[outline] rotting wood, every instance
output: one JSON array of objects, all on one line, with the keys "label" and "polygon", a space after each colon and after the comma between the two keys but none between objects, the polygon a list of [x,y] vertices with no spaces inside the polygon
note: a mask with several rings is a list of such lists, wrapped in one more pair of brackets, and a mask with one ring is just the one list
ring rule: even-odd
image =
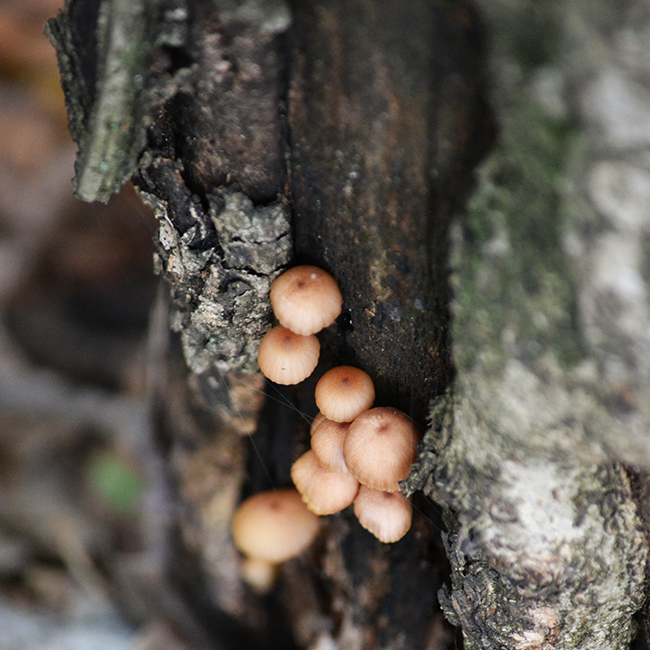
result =
[{"label": "rotting wood", "polygon": [[[413,530],[401,543],[384,548],[358,527],[348,512],[329,519],[319,543],[304,557],[286,565],[279,588],[269,603],[256,600],[239,584],[226,525],[239,494],[289,482],[289,465],[307,443],[307,428],[291,408],[313,415],[313,382],[272,394],[291,407],[259,402],[259,377],[253,376],[255,344],[271,320],[266,291],[273,276],[291,260],[290,235],[296,260],[322,264],[340,281],[347,309],[335,328],[323,334],[324,367],[339,361],[360,365],[376,379],[379,403],[400,406],[424,426],[432,396],[441,397],[408,490],[419,488],[447,508],[447,550],[452,566],[452,585],[441,596],[448,617],[462,625],[469,647],[625,647],[632,613],[641,605],[645,547],[624,469],[607,465],[615,446],[608,423],[621,424],[582,382],[583,341],[573,346],[572,297],[550,213],[555,197],[522,208],[543,231],[532,233],[494,204],[508,195],[508,174],[520,170],[501,150],[486,167],[469,222],[453,231],[456,256],[454,359],[460,371],[452,393],[444,394],[453,375],[449,332],[448,227],[469,192],[472,169],[490,143],[493,132],[483,90],[483,55],[476,16],[465,3],[397,2],[340,1],[298,2],[158,2],[146,34],[138,19],[130,26],[142,37],[119,66],[117,104],[110,104],[111,53],[125,52],[116,45],[92,68],[94,41],[74,39],[76,21],[104,25],[120,3],[71,1],[51,32],[59,46],[74,135],[80,145],[78,191],[87,198],[102,198],[130,174],[161,219],[157,263],[172,285],[175,329],[190,371],[187,377],[170,352],[171,377],[158,402],[167,462],[183,514],[177,526],[177,580],[208,631],[211,611],[231,644],[250,637],[269,647],[290,643],[286,621],[294,638],[305,648],[335,642],[343,648],[424,648],[440,642],[440,615],[434,600],[444,570],[436,531],[425,517],[416,517]],[[525,116],[510,144],[553,145],[524,98],[518,108]],[[584,423],[597,412],[601,448],[584,444]],[[242,433],[249,433],[259,419],[246,467]],[[536,548],[539,525],[557,531]],[[139,15],[144,3],[133,2],[120,19]],[[528,487],[545,506],[536,518]],[[498,106],[507,133],[510,106]],[[129,85],[136,74],[143,74],[141,93]],[[124,114],[104,123],[101,116],[113,109]],[[581,454],[569,464],[565,459],[576,443]],[[504,241],[515,248],[512,257],[499,248]],[[589,585],[568,576],[576,570]]]},{"label": "rotting wood", "polygon": [[[172,320],[190,370],[186,388],[174,369],[158,401],[168,470],[184,513],[178,525],[180,565],[186,570],[174,572],[190,604],[209,601],[231,617],[231,627],[260,631],[268,646],[287,644],[286,633],[269,633],[274,617],[231,581],[234,558],[224,527],[247,468],[238,459],[244,441],[235,432],[249,432],[259,405],[253,376],[255,343],[271,322],[266,290],[275,273],[290,261],[288,217],[298,238],[294,255],[329,268],[342,284],[347,309],[339,324],[324,336],[324,369],[337,359],[366,367],[377,379],[379,402],[401,406],[424,425],[430,395],[442,391],[450,377],[445,251],[448,220],[470,186],[470,170],[489,141],[490,119],[482,95],[477,22],[467,6],[414,2],[406,14],[400,3],[164,3],[156,16],[140,111],[152,116],[134,180],[161,220],[156,264],[172,285]],[[358,526],[349,513],[330,518],[318,545],[302,560],[287,564],[275,601],[303,647],[335,639],[345,648],[416,648],[446,641],[436,598],[446,563],[437,530],[423,515],[416,515],[413,530],[399,545],[382,546]],[[289,466],[309,439],[305,422],[271,400],[264,407],[250,452],[246,492],[289,483]],[[313,382],[276,396],[313,415]],[[438,519],[426,500],[416,500],[416,506],[432,519]],[[243,386],[239,404],[233,404],[233,385]],[[224,290],[236,281],[254,290]],[[239,406],[250,405],[244,425],[239,417]],[[155,39],[156,29],[175,38]]]}]

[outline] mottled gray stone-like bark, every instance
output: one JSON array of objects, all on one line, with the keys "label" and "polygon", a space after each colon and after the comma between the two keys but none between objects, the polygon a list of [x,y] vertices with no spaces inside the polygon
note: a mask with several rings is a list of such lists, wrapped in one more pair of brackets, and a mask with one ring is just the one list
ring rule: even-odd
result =
[{"label": "mottled gray stone-like bark", "polygon": [[200,233],[204,220],[181,235],[175,228],[169,214],[158,201],[152,200],[160,218],[159,247],[155,261],[156,272],[166,275],[172,287],[177,307],[172,320],[172,329],[179,333],[188,366],[198,376],[214,370],[221,373],[238,372],[253,374],[258,372],[256,357],[261,338],[268,331],[271,315],[268,297],[271,283],[277,276],[280,268],[287,265],[291,258],[292,242],[288,217],[281,203],[255,208],[249,198],[242,193],[233,192],[209,196],[209,215],[221,246],[218,254],[213,247],[198,251],[190,245],[200,238],[207,238],[207,232]]},{"label": "mottled gray stone-like bark", "polygon": [[644,602],[643,583],[648,549],[626,471],[618,462],[650,467],[650,429],[648,239],[643,235],[650,226],[647,204],[647,128],[650,100],[629,65],[642,66],[627,49],[641,53],[650,24],[640,2],[617,8],[611,3],[575,2],[484,4],[494,41],[494,98],[501,125],[500,141],[479,172],[479,184],[465,219],[453,228],[454,358],[459,374],[447,397],[436,402],[420,463],[410,480],[448,508],[447,550],[452,564],[452,583],[439,594],[449,618],[462,626],[467,648],[603,649],[626,648],[633,633],[632,616]]}]

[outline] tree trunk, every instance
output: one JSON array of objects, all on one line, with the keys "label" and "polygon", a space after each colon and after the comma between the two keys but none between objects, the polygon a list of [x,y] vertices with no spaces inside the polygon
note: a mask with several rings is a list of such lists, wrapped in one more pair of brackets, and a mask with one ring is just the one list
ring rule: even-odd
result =
[{"label": "tree trunk", "polygon": [[[160,220],[154,267],[172,289],[158,306],[154,393],[158,439],[177,514],[170,526],[169,596],[143,594],[171,617],[180,633],[207,647],[239,647],[442,648],[455,642],[436,602],[462,631],[468,648],[626,648],[633,631],[632,615],[642,606],[647,545],[632,491],[647,512],[645,471],[649,466],[650,368],[647,277],[647,211],[625,204],[613,193],[614,178],[645,178],[642,168],[620,170],[612,152],[628,151],[607,138],[614,129],[586,98],[601,88],[593,79],[604,67],[589,56],[593,32],[607,43],[610,12],[620,33],[634,33],[631,15],[602,2],[593,18],[579,1],[485,5],[486,23],[493,40],[493,100],[500,127],[499,141],[479,172],[477,187],[462,220],[476,166],[493,142],[495,130],[485,91],[487,74],[481,24],[473,7],[463,2],[327,0],[286,4],[281,0],[167,1],[68,0],[65,13],[48,27],[59,53],[73,136],[78,141],[77,192],[83,198],[104,200],[130,176]],[[396,545],[379,544],[346,512],[327,518],[318,540],[302,558],[286,563],[272,597],[258,598],[242,583],[228,525],[238,501],[253,492],[290,484],[290,464],[308,447],[315,381],[339,362],[363,367],[375,380],[378,404],[401,407],[427,432],[404,490],[415,497],[413,530]],[[333,274],[343,291],[344,313],[321,337],[322,359],[314,376],[294,389],[265,384],[255,364],[257,345],[272,321],[268,292],[272,279],[292,262],[318,264]],[[602,215],[585,200],[586,174]],[[566,105],[554,84],[564,84],[573,103]],[[440,542],[441,506],[447,531]],[[631,477],[622,462],[641,467]]]}]

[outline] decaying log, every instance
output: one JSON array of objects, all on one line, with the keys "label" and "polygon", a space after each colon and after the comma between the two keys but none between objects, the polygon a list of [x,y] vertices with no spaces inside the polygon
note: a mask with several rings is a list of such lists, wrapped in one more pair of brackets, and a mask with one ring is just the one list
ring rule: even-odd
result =
[{"label": "decaying log", "polygon": [[[59,53],[74,136],[80,145],[76,190],[81,197],[104,199],[129,176],[160,219],[155,268],[171,286],[166,373],[157,383],[158,435],[176,498],[171,575],[207,644],[356,649],[443,648],[454,641],[443,625],[436,593],[449,620],[461,627],[468,648],[626,648],[633,631],[632,616],[642,605],[647,546],[625,466],[620,463],[649,465],[647,322],[625,294],[603,278],[614,251],[631,250],[649,225],[642,219],[616,243],[576,194],[560,192],[561,179],[572,175],[575,188],[603,139],[597,127],[591,141],[532,84],[546,71],[560,70],[568,86],[589,76],[571,77],[575,41],[586,10],[575,0],[562,21],[555,1],[507,8],[497,1],[484,7],[494,44],[494,99],[501,130],[499,142],[480,172],[466,219],[459,219],[473,182],[472,171],[493,141],[494,129],[485,91],[485,54],[477,13],[465,2],[330,0],[313,2],[160,0],[146,7],[144,2],[68,0],[64,15],[49,26]],[[238,501],[252,492],[290,484],[289,466],[307,446],[315,380],[331,365],[343,362],[369,371],[377,386],[377,404],[398,406],[427,431],[414,471],[403,486],[418,510],[411,533],[395,545],[382,545],[359,527],[349,511],[327,518],[318,541],[305,555],[284,565],[278,587],[267,600],[256,596],[241,582],[228,524]],[[315,376],[295,389],[264,384],[255,362],[256,345],[273,320],[267,295],[272,278],[293,261],[318,264],[331,272],[343,288],[344,314],[321,337],[323,353]],[[447,528],[442,549],[431,499],[443,507]],[[594,172],[602,195],[610,186],[606,159]],[[541,42],[564,26],[570,29],[551,45]],[[445,552],[451,565],[451,584],[444,588]],[[634,495],[643,502],[642,480],[633,479]]]}]

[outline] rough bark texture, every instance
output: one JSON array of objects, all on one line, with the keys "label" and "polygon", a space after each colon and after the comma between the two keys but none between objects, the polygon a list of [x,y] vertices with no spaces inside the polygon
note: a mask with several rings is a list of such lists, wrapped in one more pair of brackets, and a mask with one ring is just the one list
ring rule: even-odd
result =
[{"label": "rough bark texture", "polygon": [[[499,144],[480,172],[480,185],[470,204],[468,218],[454,230],[454,359],[459,373],[451,393],[434,407],[433,422],[413,483],[449,508],[448,552],[452,563],[452,585],[440,594],[449,618],[461,624],[469,648],[626,648],[633,633],[632,615],[642,604],[647,547],[625,469],[611,463],[623,461],[648,467],[648,337],[647,244],[641,235],[650,223],[638,191],[647,172],[610,157],[636,158],[627,129],[638,130],[644,111],[626,126],[610,101],[622,101],[632,112],[641,105],[632,99],[636,90],[624,69],[611,70],[623,38],[642,38],[638,8],[578,2],[522,4],[518,12],[494,2],[486,6],[495,39],[495,98],[502,129]],[[600,58],[592,55],[596,37],[602,48]],[[614,189],[621,182],[631,189],[622,195]],[[534,39],[544,40],[544,48],[535,49]]]},{"label": "rough bark texture", "polygon": [[[170,320],[179,337],[161,352],[172,360],[178,344],[191,373],[186,377],[175,362],[158,378],[160,433],[180,507],[173,579],[214,639],[285,648],[291,637],[303,647],[335,643],[346,648],[436,648],[450,640],[435,600],[446,564],[429,503],[419,499],[413,530],[400,544],[381,546],[346,513],[330,518],[310,555],[284,566],[282,581],[270,604],[255,599],[239,580],[237,555],[230,540],[229,522],[240,495],[290,483],[289,466],[308,442],[308,421],[314,415],[313,380],[295,390],[271,387],[259,421],[261,385],[255,362],[257,343],[271,324],[268,290],[272,278],[292,260],[313,262],[330,270],[341,284],[346,312],[322,338],[324,354],[316,377],[335,362],[352,363],[368,370],[377,382],[379,404],[399,405],[424,425],[430,397],[443,390],[452,374],[446,332],[448,317],[445,253],[449,218],[468,190],[471,169],[489,141],[490,119],[482,95],[477,25],[473,13],[463,4],[454,7],[414,1],[406,13],[401,3],[340,2],[298,3],[292,8],[269,2],[167,5],[159,20],[176,24],[174,45],[154,39],[144,84],[153,89],[165,78],[164,92],[140,94],[140,111],[155,116],[147,131],[147,146],[138,159],[135,182],[160,219],[155,267],[171,284]],[[246,441],[240,434],[254,432],[256,425],[246,466]],[[50,27],[53,34],[65,33],[66,18]],[[225,616],[216,626],[207,623],[216,611]],[[71,2],[66,15],[73,16],[79,3]],[[99,76],[110,73],[100,63]]]},{"label": "rough bark texture", "polygon": [[[580,1],[485,5],[486,20],[494,39],[494,99],[501,127],[500,142],[481,169],[467,218],[448,228],[469,194],[473,168],[493,138],[492,122],[483,91],[483,52],[476,14],[462,2],[335,0],[312,2],[159,2],[141,49],[128,58],[102,25],[128,23],[137,36],[144,4],[73,0],[50,31],[59,48],[74,134],[80,145],[78,194],[100,199],[130,174],[160,219],[155,266],[172,287],[168,318],[176,335],[159,349],[167,361],[157,379],[158,430],[177,504],[171,574],[192,614],[177,624],[205,644],[355,649],[444,647],[448,641],[435,600],[446,567],[428,501],[418,493],[413,530],[395,546],[380,545],[347,512],[328,518],[318,541],[306,555],[283,566],[281,583],[267,601],[255,597],[241,582],[228,525],[237,502],[249,493],[288,484],[290,463],[307,447],[315,380],[334,363],[352,363],[369,372],[377,384],[377,404],[401,407],[421,425],[432,422],[405,491],[421,491],[445,507],[451,586],[440,591],[443,608],[471,648],[624,648],[632,635],[632,614],[641,607],[647,546],[623,461],[648,465],[648,371],[647,211],[611,191],[623,177],[638,200],[647,195],[642,155],[634,170],[611,157],[629,151],[632,136],[648,141],[642,90],[589,55],[592,42],[618,42],[604,26],[614,24],[634,42],[635,2],[616,13],[605,1],[592,16]],[[322,337],[322,363],[313,378],[294,390],[267,385],[265,403],[255,361],[257,344],[272,322],[267,288],[282,268],[293,261],[322,265],[341,283],[345,313]],[[93,44],[73,37],[95,20],[107,49],[95,61],[81,56]],[[613,119],[606,100],[623,92],[638,115],[631,121]],[[125,120],[118,136],[100,118],[114,97]],[[452,245],[454,329],[450,338],[447,256]],[[142,91],[132,94],[133,75],[142,74]],[[643,499],[642,481],[634,479],[636,499]],[[568,107],[557,85],[570,89]]]}]

